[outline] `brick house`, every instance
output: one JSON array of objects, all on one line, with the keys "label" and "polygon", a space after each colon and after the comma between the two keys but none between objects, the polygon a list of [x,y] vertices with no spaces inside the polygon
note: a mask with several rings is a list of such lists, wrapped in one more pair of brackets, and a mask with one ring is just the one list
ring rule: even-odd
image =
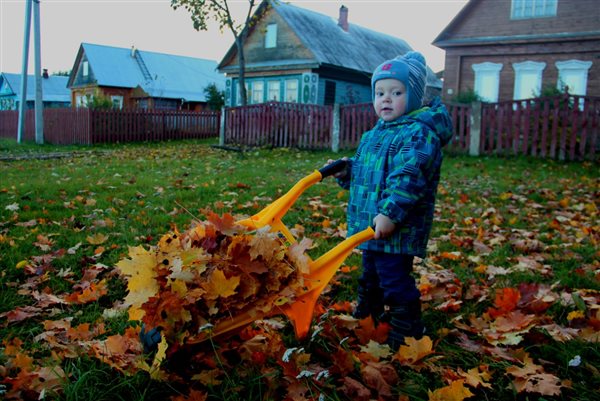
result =
[{"label": "brick house", "polygon": [[85,43],[82,43],[77,54],[67,85],[71,92],[71,100],[73,107],[85,106],[88,100],[99,93],[112,101],[114,108],[139,109],[204,110],[207,106],[207,100],[203,90],[209,85],[214,83],[220,91],[224,89],[224,76],[216,71],[216,61],[146,51]]},{"label": "brick house", "polygon": [[[245,80],[249,104],[277,101],[325,105],[335,104],[351,104],[371,102],[370,78],[373,70],[384,61],[403,54],[412,49],[404,40],[353,24],[347,7],[342,6],[336,18],[282,2],[265,0],[258,7],[253,17],[256,22],[251,28],[244,44],[245,66]],[[226,91],[226,105],[233,106],[241,104],[239,97],[237,47],[233,44],[219,64],[218,69],[227,76]],[[440,95],[442,83],[432,70],[428,68],[427,85],[427,96]]]},{"label": "brick house", "polygon": [[537,96],[547,87],[564,90],[566,85],[570,94],[600,96],[600,5],[598,0],[470,0],[432,43],[445,51],[444,85],[442,96],[444,100],[450,100],[459,93],[472,89],[486,101],[492,102],[530,98]]}]

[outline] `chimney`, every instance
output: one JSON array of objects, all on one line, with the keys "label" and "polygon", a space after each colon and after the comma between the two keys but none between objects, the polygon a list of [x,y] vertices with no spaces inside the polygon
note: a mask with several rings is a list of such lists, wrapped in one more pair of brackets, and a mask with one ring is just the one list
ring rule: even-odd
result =
[{"label": "chimney", "polygon": [[131,49],[131,57],[135,58],[136,54],[136,50],[135,46],[132,46]]},{"label": "chimney", "polygon": [[49,78],[48,71],[49,70],[44,68],[43,70],[42,77],[46,79]]},{"label": "chimney", "polygon": [[348,17],[348,8],[342,5],[340,8],[339,13],[338,26],[340,26],[344,31],[348,32],[349,28]]}]

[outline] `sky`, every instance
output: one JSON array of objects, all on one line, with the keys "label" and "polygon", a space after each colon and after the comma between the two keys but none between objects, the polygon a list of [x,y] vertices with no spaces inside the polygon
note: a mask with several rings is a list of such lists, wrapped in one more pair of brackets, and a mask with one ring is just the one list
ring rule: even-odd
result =
[{"label": "sky", "polygon": [[[209,24],[208,31],[194,31],[189,13],[183,9],[173,10],[169,0],[40,0],[40,23],[41,65],[51,73],[71,70],[81,42],[127,48],[135,47],[141,50],[208,59],[219,62],[233,43],[234,38],[230,31],[220,32],[216,23]],[[290,0],[291,4],[337,18],[342,5],[348,7],[348,22],[404,39],[413,49],[423,53],[434,72],[444,69],[444,51],[430,44],[469,0]],[[23,56],[23,43],[25,19],[25,0],[0,0],[0,72],[21,73]],[[242,19],[248,8],[248,0],[227,0],[236,17]],[[32,14],[28,69],[30,75],[34,70],[34,43]]]}]

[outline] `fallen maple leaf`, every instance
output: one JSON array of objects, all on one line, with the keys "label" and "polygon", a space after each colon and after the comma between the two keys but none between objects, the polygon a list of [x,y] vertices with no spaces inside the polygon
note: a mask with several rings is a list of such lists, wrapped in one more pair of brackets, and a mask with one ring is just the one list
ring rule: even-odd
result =
[{"label": "fallen maple leaf", "polygon": [[427,336],[425,336],[419,340],[411,337],[404,338],[406,345],[401,345],[392,359],[399,361],[403,365],[414,365],[428,355],[433,353],[432,349],[433,345],[431,338]]},{"label": "fallen maple leaf", "polygon": [[439,389],[437,389],[433,392],[428,390],[429,401],[461,401],[474,395],[469,389],[464,386],[466,380],[456,380],[449,385]]},{"label": "fallen maple leaf", "polygon": [[235,294],[240,281],[240,276],[233,276],[228,279],[222,271],[217,269],[212,272],[208,281],[201,286],[206,290],[205,299],[216,299],[220,297],[226,298]]}]

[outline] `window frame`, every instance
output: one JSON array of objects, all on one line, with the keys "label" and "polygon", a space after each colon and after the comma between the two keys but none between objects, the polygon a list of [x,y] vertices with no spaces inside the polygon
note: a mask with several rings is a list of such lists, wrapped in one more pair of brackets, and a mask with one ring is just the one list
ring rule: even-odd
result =
[{"label": "window frame", "polygon": [[510,16],[511,20],[517,20],[541,18],[549,18],[557,16],[558,0],[511,0],[511,14]]},{"label": "window frame", "polygon": [[587,84],[589,72],[592,65],[592,61],[585,61],[573,59],[572,60],[558,61],[554,63],[558,71],[557,84],[557,89],[563,91],[566,84],[562,78],[564,77],[565,73],[572,72],[578,72],[580,75],[581,84],[583,93],[575,93],[580,91],[577,90],[574,92],[570,90],[569,94],[584,96],[587,94]]},{"label": "window frame", "polygon": [[[252,86],[251,103],[254,104],[263,103],[264,101],[264,81],[262,80],[255,80],[257,81],[252,81]],[[260,89],[257,88],[260,87]]]},{"label": "window frame", "polygon": [[[268,96],[267,100],[268,102],[275,101],[280,101],[281,97],[281,81],[279,80],[270,80],[268,81],[267,82],[267,96]],[[272,93],[275,92],[275,88],[277,95],[275,100],[271,96]]]},{"label": "window frame", "polygon": [[[541,93],[543,78],[543,72],[546,67],[546,63],[533,61],[526,61],[512,64],[515,74],[513,90],[513,100],[523,100],[538,97]],[[533,92],[525,97],[520,97],[522,94],[525,86],[523,82],[527,81],[523,78],[525,74],[529,74],[532,73],[536,74],[535,81],[533,87],[530,86]]]},{"label": "window frame", "polygon": [[[299,79],[297,78],[289,78],[284,80],[284,96],[285,102],[296,103],[300,102],[299,101]],[[289,84],[295,84],[295,89],[289,87]],[[290,95],[292,95],[293,100],[290,100]]]},{"label": "window frame", "polygon": [[266,49],[276,48],[277,46],[277,24],[275,23],[267,24],[265,36],[265,41],[264,45]]},{"label": "window frame", "polygon": [[[500,77],[500,72],[504,65],[500,63],[484,62],[482,63],[478,63],[471,66],[474,72],[474,87],[473,89],[484,102],[494,103],[498,102],[499,97]],[[489,77],[495,79],[495,86],[492,90],[491,97],[487,97],[483,90],[485,81],[484,79]]]}]

